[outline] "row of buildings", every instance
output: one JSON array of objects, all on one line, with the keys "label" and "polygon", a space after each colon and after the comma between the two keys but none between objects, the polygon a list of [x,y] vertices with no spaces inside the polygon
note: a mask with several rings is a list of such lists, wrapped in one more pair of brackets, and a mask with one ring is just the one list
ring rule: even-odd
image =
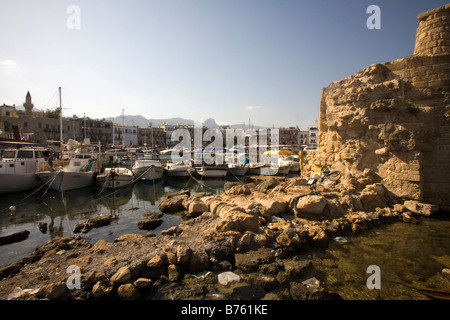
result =
[{"label": "row of buildings", "polygon": [[[164,124],[157,127],[147,126],[149,127],[129,126],[115,123],[111,120],[101,119],[80,118],[74,115],[73,117],[63,117],[62,124],[63,141],[73,140],[82,141],[85,137],[90,138],[91,143],[117,147],[141,146],[157,149],[164,149],[172,147],[179,142],[171,141],[172,133],[177,129],[185,129],[189,131],[192,140],[190,145],[194,146],[194,133],[196,128],[192,125],[174,125]],[[46,144],[60,140],[61,122],[57,112],[53,113],[38,111],[33,111],[33,105],[30,93],[28,92],[23,106],[0,105],[0,140],[11,139],[28,141],[40,144]],[[279,145],[301,148],[303,146],[317,146],[318,128],[311,128],[303,131],[296,127],[279,128]],[[222,126],[218,129],[222,132],[225,146],[226,132],[227,126]],[[270,132],[268,128],[268,143],[272,144]],[[207,128],[202,127],[202,138]],[[209,144],[209,140],[203,143]]]}]

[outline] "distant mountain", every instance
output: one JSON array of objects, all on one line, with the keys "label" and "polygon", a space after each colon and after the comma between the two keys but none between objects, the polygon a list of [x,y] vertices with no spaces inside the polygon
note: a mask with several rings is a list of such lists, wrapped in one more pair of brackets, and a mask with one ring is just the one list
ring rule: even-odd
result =
[{"label": "distant mountain", "polygon": [[[162,119],[148,119],[140,115],[125,115],[123,116],[118,116],[114,118],[114,123],[122,124],[129,126],[133,126],[131,125],[142,127],[146,127],[151,124],[154,128],[163,124],[174,125],[194,125],[196,121],[177,117],[176,118]],[[203,125],[209,128],[219,128],[219,126],[214,119],[209,118],[203,122]]]},{"label": "distant mountain", "polygon": [[[154,128],[163,124],[174,125],[194,125],[195,121],[193,120],[181,118],[180,117],[164,119],[148,119],[140,115],[125,115],[123,116],[118,116],[114,118],[114,123],[123,124],[127,126],[132,126],[132,125],[141,127],[145,128],[151,124]],[[202,122],[204,126],[210,128],[219,128],[220,126],[216,123],[214,119],[209,118]],[[250,125],[242,123],[243,124],[237,124],[229,125],[230,128],[241,128],[248,129]],[[265,128],[265,127],[254,125],[251,126],[255,129]]]}]

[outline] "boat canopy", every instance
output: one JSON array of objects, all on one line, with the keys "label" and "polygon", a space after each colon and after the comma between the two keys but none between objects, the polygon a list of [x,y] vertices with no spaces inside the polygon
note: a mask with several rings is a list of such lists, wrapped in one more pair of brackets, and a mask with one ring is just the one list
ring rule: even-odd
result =
[{"label": "boat canopy", "polygon": [[284,149],[282,150],[269,150],[264,153],[264,154],[269,155],[273,154],[284,155],[293,155],[293,152],[289,150]]}]

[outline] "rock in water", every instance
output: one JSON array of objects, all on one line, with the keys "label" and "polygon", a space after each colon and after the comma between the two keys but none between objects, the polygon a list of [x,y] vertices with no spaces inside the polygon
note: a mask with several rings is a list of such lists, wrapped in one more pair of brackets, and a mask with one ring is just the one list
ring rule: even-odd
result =
[{"label": "rock in water", "polygon": [[138,222],[138,228],[142,230],[151,230],[156,228],[160,226],[163,222],[163,220],[161,219],[145,219],[147,220],[142,220]]},{"label": "rock in water", "polygon": [[13,234],[1,237],[0,238],[0,246],[3,245],[10,244],[15,242],[19,242],[27,239],[30,232],[26,230],[22,230],[24,231],[17,232]]},{"label": "rock in water", "polygon": [[420,215],[429,217],[439,211],[439,206],[430,204],[422,203],[418,201],[410,200],[412,201],[405,201],[404,204],[405,208],[413,213]]}]

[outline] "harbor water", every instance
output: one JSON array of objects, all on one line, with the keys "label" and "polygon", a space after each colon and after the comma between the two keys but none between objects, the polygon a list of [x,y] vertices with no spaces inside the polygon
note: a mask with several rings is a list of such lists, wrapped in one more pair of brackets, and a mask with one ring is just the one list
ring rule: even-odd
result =
[{"label": "harbor water", "polygon": [[[0,246],[0,267],[19,260],[33,252],[36,247],[55,237],[62,236],[74,236],[72,231],[77,222],[100,216],[110,216],[114,217],[111,224],[100,228],[94,228],[82,236],[93,244],[100,239],[111,241],[124,234],[136,233],[145,235],[149,230],[140,230],[137,225],[139,221],[144,220],[143,214],[147,212],[160,212],[159,203],[169,195],[180,191],[189,189],[191,194],[199,192],[209,192],[216,194],[224,191],[225,179],[205,180],[200,183],[192,180],[186,181],[164,180],[154,184],[138,181],[132,185],[115,192],[107,191],[99,193],[100,189],[96,186],[67,191],[63,194],[55,191],[42,189],[32,194],[32,191],[9,194],[0,196],[0,237],[27,230],[31,233],[25,241]],[[171,214],[165,214],[160,218],[164,221],[159,227],[150,231],[156,234],[170,227],[178,225],[182,220],[181,215]],[[37,226],[42,222],[47,223],[48,229],[44,234]]]},{"label": "harbor water", "polygon": [[[383,224],[348,236],[331,241],[328,247],[324,249],[317,248],[300,254],[300,258],[311,259],[316,272],[316,278],[324,284],[327,289],[337,293],[344,299],[426,299],[431,297],[413,288],[427,288],[450,291],[450,282],[442,277],[442,269],[450,267],[450,215],[441,212],[436,218],[420,218],[418,224],[397,222]],[[41,190],[31,195],[27,192],[2,195],[0,199],[0,237],[26,230],[31,232],[25,241],[0,246],[0,267],[19,260],[33,252],[36,247],[57,236],[74,236],[72,230],[77,222],[96,217],[108,215],[115,217],[109,225],[93,229],[82,236],[92,244],[102,238],[111,242],[123,234],[135,233],[144,235],[149,231],[138,229],[138,222],[144,219],[143,215],[147,212],[160,212],[159,207],[160,202],[171,194],[188,189],[193,193],[206,192],[217,194],[224,192],[224,184],[235,179],[219,180],[204,180],[201,185],[192,179],[187,182],[166,180],[153,184],[138,182],[131,186],[120,191],[99,193],[99,187],[92,187],[65,192],[63,197],[59,192]],[[160,218],[164,221],[159,227],[150,231],[156,234],[170,227],[178,225],[183,219],[180,214],[165,214]],[[368,271],[368,266],[378,266],[380,271],[380,289],[369,289],[366,281],[371,275]],[[46,223],[49,229],[45,232],[40,231],[38,227],[41,222]],[[9,210],[12,205],[16,210]]]}]

